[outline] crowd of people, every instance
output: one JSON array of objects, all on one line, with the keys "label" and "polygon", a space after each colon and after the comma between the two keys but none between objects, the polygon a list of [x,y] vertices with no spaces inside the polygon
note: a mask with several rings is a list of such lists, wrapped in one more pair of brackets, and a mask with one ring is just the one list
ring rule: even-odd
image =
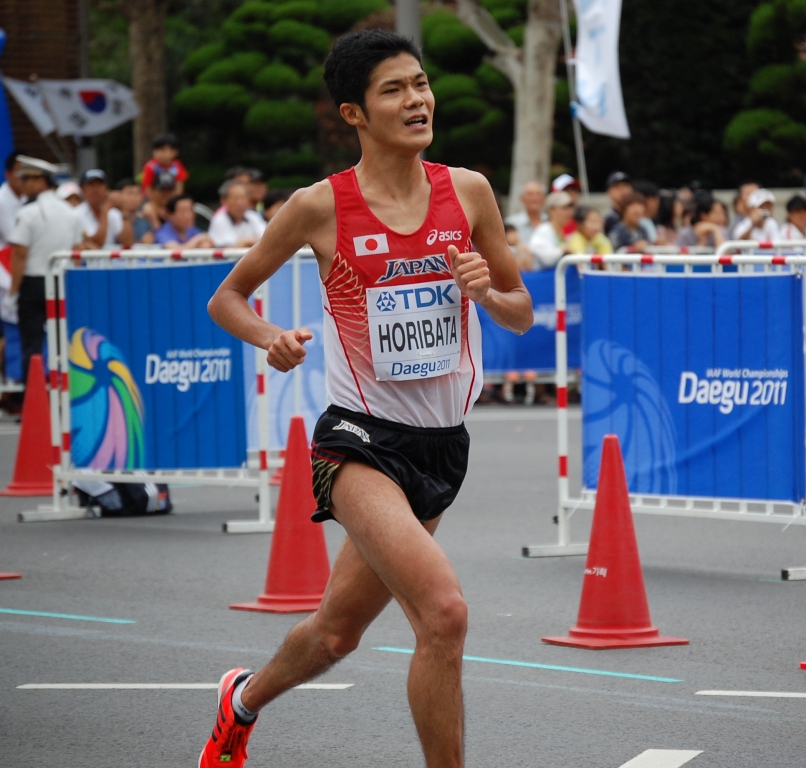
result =
[{"label": "crowd of people", "polygon": [[726,241],[749,240],[762,242],[806,239],[806,197],[798,193],[786,202],[787,221],[779,223],[774,216],[775,195],[755,182],[747,181],[739,186],[733,199],[732,211],[709,190],[696,183],[676,190],[659,189],[653,182],[632,180],[625,172],[616,171],[607,178],[606,189],[611,208],[604,217],[595,207],[580,204],[580,184],[571,175],[564,174],[555,178],[548,196],[541,182],[531,181],[524,185],[520,198],[524,210],[505,219],[506,237],[522,271],[551,270],[564,254],[608,254],[616,252],[644,252],[654,247],[664,246],[685,249],[715,249]]}]

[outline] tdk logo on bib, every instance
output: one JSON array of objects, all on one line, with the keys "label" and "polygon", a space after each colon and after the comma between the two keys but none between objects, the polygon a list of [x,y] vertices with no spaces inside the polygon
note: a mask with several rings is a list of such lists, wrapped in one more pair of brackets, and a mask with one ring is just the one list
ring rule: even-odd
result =
[{"label": "tdk logo on bib", "polygon": [[404,285],[396,288],[368,288],[366,292],[372,358],[376,379],[398,381],[439,376],[458,370],[461,352],[461,295],[455,281],[448,279],[425,283]]},{"label": "tdk logo on bib", "polygon": [[375,234],[373,235],[361,236],[353,238],[356,256],[364,256],[390,253],[386,234]]},{"label": "tdk logo on bib", "polygon": [[429,232],[425,242],[430,246],[437,242],[459,242],[462,238],[462,234],[461,230],[455,231],[439,231],[434,229]]}]

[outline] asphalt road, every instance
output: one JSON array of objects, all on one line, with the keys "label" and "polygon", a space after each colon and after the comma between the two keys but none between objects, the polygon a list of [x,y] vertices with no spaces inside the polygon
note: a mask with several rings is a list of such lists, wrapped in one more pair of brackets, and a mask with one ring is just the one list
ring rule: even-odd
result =
[{"label": "asphalt road", "polygon": [[[686,764],[699,768],[797,768],[805,765],[806,698],[705,697],[698,690],[806,692],[806,673],[798,665],[806,656],[806,582],[780,582],[781,567],[806,566],[806,530],[772,525],[636,516],[636,524],[653,621],[663,633],[690,638],[690,646],[598,652],[543,645],[540,636],[564,633],[576,619],[584,558],[522,559],[522,545],[552,542],[556,490],[555,423],[551,410],[478,407],[469,424],[473,442],[470,475],[455,505],[446,515],[437,537],[456,567],[471,610],[466,654],[493,661],[466,661],[467,766],[474,768],[618,768],[648,749],[702,751]],[[25,578],[0,585],[0,768],[194,766],[214,721],[215,693],[211,690],[25,690],[19,685],[66,683],[214,683],[228,667],[262,665],[299,617],[228,611],[230,602],[250,600],[262,591],[270,536],[221,534],[224,519],[256,517],[256,503],[248,490],[174,488],[177,513],[165,518],[18,524],[15,515],[42,500],[0,499],[0,570],[20,570]],[[423,765],[404,691],[409,655],[376,648],[413,649],[413,635],[401,611],[392,605],[369,630],[360,649],[320,682],[353,684],[345,690],[293,690],[265,710],[250,743],[250,766],[273,768],[349,768]],[[0,487],[11,477],[17,436],[7,420],[0,422]],[[637,768],[675,768],[690,756],[657,753],[632,763]],[[495,663],[516,662],[680,680],[671,682]],[[3,611],[30,611],[133,621],[126,624],[36,616]],[[587,537],[591,516],[578,512],[573,521],[575,539]],[[331,556],[344,534],[333,521],[325,526]],[[579,475],[578,462],[571,461],[572,478]],[[571,421],[578,444],[579,418]]]}]

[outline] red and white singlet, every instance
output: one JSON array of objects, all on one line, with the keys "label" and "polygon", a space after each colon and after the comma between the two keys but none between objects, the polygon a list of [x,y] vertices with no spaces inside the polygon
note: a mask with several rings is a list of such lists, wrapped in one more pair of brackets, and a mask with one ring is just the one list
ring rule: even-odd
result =
[{"label": "red and white singlet", "polygon": [[471,249],[469,225],[455,192],[447,166],[423,162],[432,189],[426,222],[414,233],[403,235],[388,228],[371,212],[362,195],[353,168],[328,178],[334,190],[337,225],[336,255],[322,288],[324,310],[324,341],[328,397],[332,404],[387,420],[418,427],[443,427],[460,425],[480,393],[483,383],[480,328],[474,304],[462,295],[451,274],[447,249],[451,243],[465,253]]}]

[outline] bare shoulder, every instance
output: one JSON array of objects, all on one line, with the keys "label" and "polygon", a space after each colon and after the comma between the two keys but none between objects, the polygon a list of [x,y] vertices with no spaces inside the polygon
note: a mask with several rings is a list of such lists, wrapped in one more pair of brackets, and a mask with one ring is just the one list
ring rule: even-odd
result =
[{"label": "bare shoulder", "polygon": [[490,183],[481,173],[460,167],[450,167],[450,172],[453,185],[474,235],[478,226],[483,222],[500,217],[496,200]]},{"label": "bare shoulder", "polygon": [[283,208],[287,208],[296,215],[304,215],[309,222],[322,223],[335,215],[335,198],[332,186],[329,181],[325,179],[310,186],[295,191]]},{"label": "bare shoulder", "polygon": [[492,189],[487,179],[481,173],[461,167],[449,167],[451,179],[457,192],[461,194],[466,194],[471,196],[481,194],[485,194],[493,197]]}]

